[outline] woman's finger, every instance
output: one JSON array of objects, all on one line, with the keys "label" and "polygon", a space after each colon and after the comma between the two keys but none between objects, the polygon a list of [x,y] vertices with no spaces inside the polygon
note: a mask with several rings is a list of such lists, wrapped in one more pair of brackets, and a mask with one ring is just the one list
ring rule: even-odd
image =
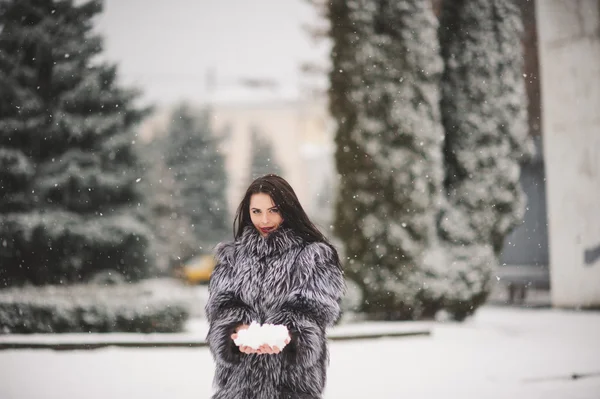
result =
[{"label": "woman's finger", "polygon": [[233,333],[231,336],[231,337],[233,340],[237,339],[238,335],[237,333]]}]

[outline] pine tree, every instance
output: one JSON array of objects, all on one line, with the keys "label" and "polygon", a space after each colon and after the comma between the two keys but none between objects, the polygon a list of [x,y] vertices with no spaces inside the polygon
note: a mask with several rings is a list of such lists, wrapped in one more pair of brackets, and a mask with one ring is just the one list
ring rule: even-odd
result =
[{"label": "pine tree", "polygon": [[455,0],[443,2],[439,36],[446,67],[442,79],[442,115],[446,135],[444,153],[446,170],[445,187],[447,201],[441,215],[439,229],[444,251],[448,256],[449,269],[447,279],[450,283],[444,297],[447,306],[458,319],[473,312],[486,298],[490,288],[490,280],[506,235],[523,219],[525,198],[519,183],[520,163],[530,156],[533,148],[527,131],[525,86],[523,78],[522,27],[519,8],[512,0]]},{"label": "pine tree", "polygon": [[131,280],[148,275],[150,263],[145,253],[151,242],[150,232],[143,221],[136,181],[140,178],[136,155],[131,142],[135,140],[132,128],[145,112],[134,107],[135,92],[123,89],[116,84],[117,70],[115,66],[95,62],[94,58],[102,51],[101,38],[92,33],[92,18],[101,11],[101,2],[93,1],[76,6],[72,1],[40,0],[7,0],[0,3],[0,265],[0,286],[28,281],[36,284],[73,282],[88,278],[99,270],[116,269]]},{"label": "pine tree", "polygon": [[226,238],[230,231],[227,224],[228,212],[226,197],[227,179],[224,156],[219,151],[219,139],[213,135],[209,123],[208,110],[196,111],[186,104],[181,104],[172,113],[171,122],[167,129],[166,164],[172,170],[182,202],[182,213],[191,223],[191,229],[195,237],[197,252],[207,251],[213,245]]},{"label": "pine tree", "polygon": [[194,255],[197,251],[198,242],[192,230],[192,224],[186,215],[179,185],[175,180],[173,172],[166,164],[163,140],[156,139],[140,145],[140,151],[146,178],[139,183],[142,189],[150,210],[149,221],[155,236],[155,241],[152,254],[158,271],[165,274],[170,274],[173,266],[177,266]]},{"label": "pine tree", "polygon": [[267,141],[257,128],[253,127],[251,130],[251,153],[250,176],[250,182],[257,178],[269,174],[274,174],[281,175],[282,172],[280,167],[275,158],[273,149],[271,143]]},{"label": "pine tree", "polygon": [[361,310],[377,317],[410,319],[424,313],[419,297],[423,285],[428,279],[426,271],[421,269],[429,249],[437,239],[435,219],[439,206],[442,183],[442,147],[443,133],[440,122],[438,88],[442,67],[437,38],[437,22],[427,2],[416,0],[385,1],[381,0],[335,0],[329,3],[330,36],[333,40],[330,101],[331,111],[338,123],[336,163],[340,178],[336,209],[335,231],[345,245],[347,275],[361,287],[365,299]]}]

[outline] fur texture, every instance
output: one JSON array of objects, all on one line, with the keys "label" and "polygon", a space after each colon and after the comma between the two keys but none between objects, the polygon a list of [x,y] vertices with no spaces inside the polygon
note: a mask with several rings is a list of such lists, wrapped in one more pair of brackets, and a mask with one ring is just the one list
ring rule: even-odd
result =
[{"label": "fur texture", "polygon": [[[340,301],[344,291],[344,281],[342,272],[335,263],[333,249],[323,243],[306,243],[289,229],[281,228],[263,238],[254,227],[250,226],[244,230],[241,238],[233,243],[218,245],[216,252],[217,264],[211,277],[206,312],[210,327],[207,338],[216,366],[214,385],[216,392],[212,399],[320,399],[325,385],[328,360],[326,328],[334,324],[340,314]],[[290,331],[291,341],[280,354],[262,355],[241,353],[230,337],[237,325],[249,323],[254,320],[262,323],[285,324]]]}]

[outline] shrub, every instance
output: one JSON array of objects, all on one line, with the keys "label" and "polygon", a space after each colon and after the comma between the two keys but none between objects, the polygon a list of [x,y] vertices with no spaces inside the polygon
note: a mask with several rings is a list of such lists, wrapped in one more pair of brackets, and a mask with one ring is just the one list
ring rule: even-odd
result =
[{"label": "shrub", "polygon": [[89,284],[83,285],[12,288],[0,290],[0,334],[57,333],[100,332],[104,333],[111,332],[165,333],[172,332],[181,332],[189,315],[189,309],[184,298],[176,293],[170,296],[158,291],[148,284],[142,282],[138,284],[109,285]]}]

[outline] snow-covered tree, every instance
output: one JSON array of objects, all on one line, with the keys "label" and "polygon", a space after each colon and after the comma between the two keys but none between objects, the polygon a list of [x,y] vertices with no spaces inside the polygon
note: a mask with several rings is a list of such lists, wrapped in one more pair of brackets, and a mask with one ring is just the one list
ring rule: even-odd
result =
[{"label": "snow-covered tree", "polygon": [[143,115],[143,111],[134,107],[135,92],[123,89],[116,84],[117,70],[114,66],[98,62],[95,58],[102,50],[101,39],[92,32],[92,19],[101,9],[101,3],[94,1],[76,5],[71,1],[41,0],[5,0],[0,3],[0,266],[0,286],[28,281],[36,284],[70,282],[86,279],[99,270],[115,268],[131,280],[147,275],[150,261],[145,255],[151,240],[150,232],[140,216],[141,199],[135,182],[139,179],[136,155],[131,142],[136,140],[131,128]]},{"label": "snow-covered tree", "polygon": [[140,144],[140,155],[144,166],[146,178],[139,183],[149,206],[149,221],[155,236],[155,244],[152,249],[152,255],[156,263],[157,270],[163,273],[171,273],[171,267],[179,264],[197,253],[198,242],[192,231],[192,225],[184,210],[179,184],[175,180],[172,170],[166,164],[163,140],[155,139],[148,143]]},{"label": "snow-covered tree", "polygon": [[176,107],[171,116],[171,121],[168,127],[164,146],[166,155],[166,163],[172,172],[175,179],[175,186],[182,201],[181,214],[189,219],[196,243],[196,252],[209,251],[211,246],[226,238],[230,233],[226,198],[227,178],[224,156],[219,151],[219,138],[212,134],[209,122],[208,110],[195,110],[184,103]]},{"label": "snow-covered tree", "polygon": [[519,8],[512,0],[454,0],[443,2],[439,33],[445,67],[441,85],[442,91],[441,107],[446,137],[444,151],[446,174],[444,184],[447,195],[439,221],[439,230],[444,252],[448,258],[448,286],[444,298],[447,307],[459,318],[469,314],[486,299],[490,286],[489,282],[505,237],[524,217],[525,198],[519,183],[520,163],[530,156],[533,148],[527,130],[526,98],[523,74],[522,26]]},{"label": "snow-covered tree", "polygon": [[251,138],[251,150],[250,173],[250,182],[257,178],[269,174],[274,174],[281,175],[282,171],[275,157],[271,143],[261,134],[258,128],[252,127],[250,132]]},{"label": "snow-covered tree", "polygon": [[438,89],[442,66],[437,37],[437,21],[427,1],[417,0],[334,0],[329,3],[330,36],[333,41],[330,100],[330,109],[338,124],[336,138],[336,164],[340,179],[337,197],[335,231],[344,244],[346,274],[359,285],[364,295],[362,310],[376,317],[407,319],[417,317],[425,311],[418,295],[429,277],[422,267],[429,248],[436,242],[436,217],[438,212],[443,179],[442,166],[442,147],[443,133],[440,121]]}]

